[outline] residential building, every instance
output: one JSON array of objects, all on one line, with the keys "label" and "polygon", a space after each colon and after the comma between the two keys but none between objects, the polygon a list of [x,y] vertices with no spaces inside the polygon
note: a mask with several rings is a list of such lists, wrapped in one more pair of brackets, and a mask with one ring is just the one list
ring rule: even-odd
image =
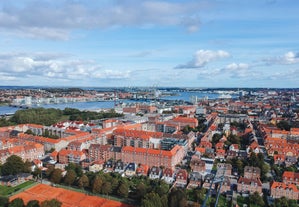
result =
[{"label": "residential building", "polygon": [[289,199],[298,200],[299,198],[299,191],[295,184],[287,184],[279,182],[273,182],[271,186],[271,197],[275,199],[276,198],[278,198],[285,197]]},{"label": "residential building", "polygon": [[176,165],[180,163],[184,157],[185,153],[184,149],[181,147],[176,145],[174,148],[169,151],[163,150],[150,149],[142,148],[135,148],[130,146],[126,146],[122,148],[122,161],[129,163],[130,162],[134,162],[138,164],[144,164],[150,166],[163,166],[166,168],[170,168],[174,169]]},{"label": "residential building", "polygon": [[179,169],[176,174],[176,178],[175,185],[178,187],[186,187],[188,182],[188,174],[187,170],[183,169]]},{"label": "residential building", "polygon": [[64,150],[59,151],[58,156],[59,163],[62,164],[76,163],[79,164],[82,160],[86,159],[86,155],[81,151],[79,151],[63,149]]},{"label": "residential building", "polygon": [[251,166],[245,166],[244,171],[244,177],[247,178],[251,179],[251,178],[253,179],[260,178],[261,174],[261,172],[260,168]]},{"label": "residential building", "polygon": [[252,178],[240,177],[237,184],[237,191],[243,195],[253,194],[254,192],[258,192],[261,196],[262,194],[262,183],[259,178]]},{"label": "residential building", "polygon": [[289,171],[285,171],[282,176],[283,183],[288,184],[296,184],[294,185],[299,186],[299,173]]}]

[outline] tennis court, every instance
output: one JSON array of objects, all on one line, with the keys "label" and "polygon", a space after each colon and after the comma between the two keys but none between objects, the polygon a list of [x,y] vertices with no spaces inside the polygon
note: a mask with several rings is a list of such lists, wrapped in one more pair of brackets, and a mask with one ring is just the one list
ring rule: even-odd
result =
[{"label": "tennis court", "polygon": [[91,196],[81,193],[60,188],[50,186],[43,184],[39,184],[11,197],[10,196],[10,200],[17,198],[22,198],[26,204],[31,200],[39,200],[40,202],[46,200],[56,199],[62,202],[62,207],[132,207],[130,205],[107,199],[94,196]]}]

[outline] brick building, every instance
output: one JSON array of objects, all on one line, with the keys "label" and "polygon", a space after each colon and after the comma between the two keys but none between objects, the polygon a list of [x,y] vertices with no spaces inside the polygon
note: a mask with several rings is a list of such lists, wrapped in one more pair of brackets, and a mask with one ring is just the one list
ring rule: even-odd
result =
[{"label": "brick building", "polygon": [[299,191],[296,186],[297,185],[291,184],[287,184],[279,182],[273,182],[271,186],[271,197],[274,198],[278,198],[285,197],[289,199],[298,200],[299,198]]},{"label": "brick building", "polygon": [[137,164],[144,164],[150,166],[148,167],[157,166],[163,166],[166,168],[170,168],[174,169],[176,165],[180,163],[183,158],[185,154],[185,152],[183,148],[177,145],[173,149],[169,151],[144,148],[139,148],[128,146],[123,147],[121,153],[122,161],[126,162],[127,163],[134,162]]},{"label": "brick building", "polygon": [[288,184],[296,184],[294,185],[299,186],[299,173],[297,173],[289,171],[285,171],[282,176],[283,183]]},{"label": "brick building", "polygon": [[259,178],[250,178],[240,177],[237,184],[237,191],[242,194],[253,194],[254,192],[258,192],[261,196],[262,194],[262,183]]},{"label": "brick building", "polygon": [[90,159],[93,161],[102,160],[106,161],[112,157],[111,153],[110,152],[111,146],[107,145],[95,144],[91,144],[88,150],[88,154]]},{"label": "brick building", "polygon": [[79,151],[63,149],[58,153],[58,157],[59,163],[64,164],[75,163],[79,164],[82,160],[86,159],[86,158],[85,154],[81,151]]}]

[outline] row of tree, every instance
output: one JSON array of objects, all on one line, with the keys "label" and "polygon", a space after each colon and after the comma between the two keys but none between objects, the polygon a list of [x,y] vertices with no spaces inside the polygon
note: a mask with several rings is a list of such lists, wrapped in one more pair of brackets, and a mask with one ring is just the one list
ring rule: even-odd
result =
[{"label": "row of tree", "polygon": [[26,206],[22,198],[16,198],[11,201],[6,197],[0,197],[0,207],[61,207],[62,205],[63,204],[59,201],[55,199],[47,200],[40,202],[37,200],[30,200]]},{"label": "row of tree", "polygon": [[243,175],[245,166],[250,166],[257,167],[261,169],[261,180],[266,182],[267,178],[266,174],[269,172],[270,168],[264,161],[264,155],[261,153],[255,154],[257,153],[251,152],[250,156],[246,159],[240,159],[236,158],[230,159],[227,160],[227,163],[229,163],[233,166],[232,167],[237,169],[239,175]]},{"label": "row of tree", "polygon": [[119,117],[123,116],[123,114],[116,113],[113,109],[107,112],[100,112],[82,111],[72,108],[66,108],[63,110],[51,108],[47,109],[43,108],[34,108],[30,109],[24,110],[19,110],[15,112],[15,114],[9,119],[0,118],[0,127],[18,124],[25,124],[29,123],[45,125],[49,126],[62,120],[62,119],[67,120],[75,121],[76,120],[86,121],[102,119],[106,118]]},{"label": "row of tree", "polygon": [[11,155],[13,156],[8,157],[6,161],[3,165],[0,162],[0,175],[4,175],[2,176],[9,175],[15,175],[21,173],[30,173],[31,171],[31,162],[27,161],[24,162],[20,157],[16,155]]},{"label": "row of tree", "polygon": [[185,126],[182,130],[183,133],[186,134],[187,134],[192,131],[195,132],[205,132],[207,129],[206,119],[204,118],[199,117],[197,118],[198,122],[198,126],[194,128],[189,126],[190,125]]},{"label": "row of tree", "polygon": [[81,168],[75,164],[71,164],[66,168],[67,172],[63,178],[62,174],[62,170],[49,167],[46,174],[50,181],[57,184],[61,184],[83,189],[88,192],[95,194],[111,195],[130,200],[143,207],[176,206],[187,206],[187,195],[185,191],[186,190],[173,188],[170,192],[170,186],[163,181],[159,180],[152,180],[145,176],[127,178],[122,176],[118,173],[102,173],[104,172],[95,173],[91,172],[83,173]]}]

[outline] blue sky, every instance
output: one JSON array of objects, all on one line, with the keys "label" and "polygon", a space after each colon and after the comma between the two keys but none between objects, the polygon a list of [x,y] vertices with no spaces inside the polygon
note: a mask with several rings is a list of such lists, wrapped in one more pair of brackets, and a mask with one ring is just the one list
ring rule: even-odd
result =
[{"label": "blue sky", "polygon": [[176,0],[169,1],[131,0],[28,0],[14,1],[0,0],[0,85],[82,86],[114,86],[121,87],[144,86],[219,87],[299,87],[299,1],[293,0]]}]

